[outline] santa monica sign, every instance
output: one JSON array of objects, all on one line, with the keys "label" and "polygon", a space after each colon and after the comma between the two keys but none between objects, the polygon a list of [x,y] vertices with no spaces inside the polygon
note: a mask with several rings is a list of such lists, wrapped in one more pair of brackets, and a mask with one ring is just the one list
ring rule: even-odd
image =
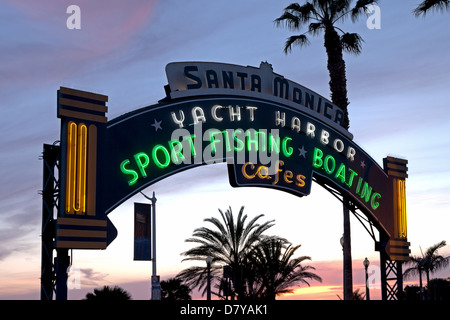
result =
[{"label": "santa monica sign", "polygon": [[386,251],[392,260],[403,260],[409,252],[406,240],[406,219],[404,182],[407,175],[406,160],[388,157],[384,161],[383,168],[353,141],[353,137],[342,125],[343,111],[322,96],[273,72],[269,64],[263,62],[259,68],[207,62],[181,62],[168,64],[166,68],[168,84],[165,88],[167,96],[156,104],[130,112],[109,121],[106,117],[106,96],[65,88],[58,90],[58,114],[62,121],[61,134],[61,156],[62,188],[58,223],[57,246],[68,248],[105,248],[116,237],[116,230],[107,217],[112,210],[138,192],[158,181],[184,170],[198,166],[224,162],[228,164],[230,184],[235,187],[246,186],[268,187],[301,196],[310,194],[313,179],[321,185],[332,187],[358,207],[376,227],[387,242]]}]

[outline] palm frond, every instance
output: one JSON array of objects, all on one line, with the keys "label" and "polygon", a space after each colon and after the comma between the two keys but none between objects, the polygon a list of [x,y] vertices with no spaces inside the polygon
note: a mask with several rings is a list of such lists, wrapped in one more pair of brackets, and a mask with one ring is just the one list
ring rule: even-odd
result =
[{"label": "palm frond", "polygon": [[356,33],[344,33],[341,37],[341,42],[343,50],[350,53],[357,55],[361,53],[363,39]]},{"label": "palm frond", "polygon": [[297,35],[291,36],[286,40],[285,44],[284,53],[286,54],[292,51],[292,46],[300,46],[300,47],[308,45],[310,43],[309,40],[305,34],[301,34],[303,35]]},{"label": "palm frond", "polygon": [[320,30],[324,28],[323,24],[319,22],[315,23],[310,23],[308,30],[308,32],[312,34],[312,35],[316,35],[318,34]]},{"label": "palm frond", "polygon": [[367,10],[369,5],[375,4],[378,2],[375,0],[358,0],[354,7],[351,11],[351,17],[354,22],[358,19],[360,15],[365,14],[367,14]]},{"label": "palm frond", "polygon": [[297,3],[293,3],[288,6],[283,10],[289,12],[290,12],[296,15],[301,23],[306,23],[310,21],[312,19],[317,19],[318,13],[315,8],[315,7],[312,3],[308,2],[303,5],[301,5]]},{"label": "palm frond", "polygon": [[290,12],[284,12],[280,17],[274,20],[275,24],[279,27],[284,25],[286,27],[290,30],[294,30],[294,31],[299,29],[301,25],[301,21],[299,17],[295,15]]},{"label": "palm frond", "polygon": [[421,15],[425,16],[427,12],[431,10],[442,11],[442,12],[446,10],[450,9],[450,0],[425,0],[417,6],[413,11],[413,13],[416,17]]}]

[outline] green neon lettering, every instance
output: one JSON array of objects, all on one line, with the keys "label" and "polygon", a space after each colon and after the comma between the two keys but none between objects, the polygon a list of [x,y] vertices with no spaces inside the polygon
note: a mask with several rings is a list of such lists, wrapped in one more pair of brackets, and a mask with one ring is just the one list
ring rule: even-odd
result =
[{"label": "green neon lettering", "polygon": [[346,168],[343,162],[338,169],[335,175],[335,178],[338,179],[343,183],[345,183],[346,177],[345,179],[345,174]]},{"label": "green neon lettering", "polygon": [[[143,152],[141,152],[134,155],[134,158],[139,169],[143,178],[147,177],[147,172],[146,174],[145,168],[149,165],[150,161],[150,160],[147,154]],[[142,158],[145,161],[143,162],[142,163]]]},{"label": "green neon lettering", "polygon": [[[160,145],[157,145],[153,148],[152,153],[152,157],[155,164],[160,168],[164,168],[168,166],[170,162],[170,155],[168,151],[164,146]],[[157,155],[157,151],[160,150],[163,152],[165,159],[164,163],[160,161]]]},{"label": "green neon lettering", "polygon": [[242,130],[238,129],[234,131],[234,140],[235,140],[237,145],[234,148],[235,151],[239,152],[243,150],[245,145],[243,140],[239,138],[236,134],[238,131],[240,136],[241,134],[242,136]]},{"label": "green neon lettering", "polygon": [[280,138],[279,136],[275,136],[275,137],[271,134],[270,133],[269,140],[269,146],[270,152],[280,153]]},{"label": "green neon lettering", "polygon": [[356,190],[356,194],[358,194],[359,196],[361,187],[363,181],[362,178],[359,178]]},{"label": "green neon lettering", "polygon": [[195,147],[193,140],[194,137],[195,139],[195,134],[190,135],[192,136],[187,136],[182,138],[188,140],[190,149],[191,150],[191,154],[192,156],[196,156],[196,152]]},{"label": "green neon lettering", "polygon": [[[254,130],[247,130],[247,151],[254,151],[258,151],[258,132]],[[254,150],[253,150],[252,145],[254,146]],[[251,137],[252,135],[253,132],[253,138]]]},{"label": "green neon lettering", "polygon": [[314,151],[313,161],[313,165],[315,168],[319,168],[322,167],[323,163],[322,156],[323,158],[323,153],[321,149],[315,148]]},{"label": "green neon lettering", "polygon": [[350,176],[348,182],[346,183],[348,187],[351,187],[352,186],[354,177],[358,175],[356,172],[349,168],[350,174]]},{"label": "green neon lettering", "polygon": [[379,202],[375,201],[377,198],[381,198],[381,194],[377,193],[374,193],[372,196],[371,201],[371,205],[372,209],[376,210],[379,206],[380,205]]},{"label": "green neon lettering", "polygon": [[[331,155],[327,155],[324,160],[324,167],[325,171],[329,174],[332,174],[334,172],[335,166],[336,165],[335,160]],[[332,167],[332,168],[329,167],[329,163],[331,159]]]},{"label": "green neon lettering", "polygon": [[231,151],[231,147],[230,138],[229,134],[227,130],[223,131],[222,132],[222,133],[224,137],[226,149],[227,152],[230,152]]},{"label": "green neon lettering", "polygon": [[170,141],[169,142],[169,147],[171,152],[172,160],[173,163],[178,164],[185,160],[185,158],[183,154],[182,155],[183,147],[180,141],[176,140],[172,140]]},{"label": "green neon lettering", "polygon": [[287,147],[287,142],[292,140],[292,138],[286,137],[285,137],[282,142],[282,148],[284,156],[289,157],[293,154],[293,148],[291,147]]},{"label": "green neon lettering", "polygon": [[128,181],[128,185],[130,186],[136,183],[138,179],[138,173],[134,170],[125,168],[131,162],[128,160],[129,159],[125,160],[121,163],[120,168],[123,174],[132,175],[133,177],[132,179]]},{"label": "green neon lettering", "polygon": [[361,191],[360,197],[366,201],[364,202],[369,202],[372,191],[372,187],[367,184],[369,183],[365,182],[363,186],[362,193]]},{"label": "green neon lettering", "polygon": [[265,152],[266,150],[267,141],[266,136],[266,132],[264,131],[260,131],[258,132],[259,142],[259,146],[261,147],[261,151]]},{"label": "green neon lettering", "polygon": [[211,131],[209,134],[210,136],[211,152],[214,153],[216,152],[216,143],[218,143],[222,141],[220,140],[215,138],[215,135],[220,134],[221,136],[222,132],[220,131]]}]

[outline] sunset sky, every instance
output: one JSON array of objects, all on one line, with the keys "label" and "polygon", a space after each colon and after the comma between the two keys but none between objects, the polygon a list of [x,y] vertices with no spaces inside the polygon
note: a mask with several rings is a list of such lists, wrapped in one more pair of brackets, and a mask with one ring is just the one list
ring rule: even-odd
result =
[{"label": "sunset sky", "polygon": [[[291,32],[272,23],[292,1],[278,0],[231,0],[227,1],[207,0],[56,1],[6,0],[0,3],[0,149],[0,299],[40,299],[41,215],[42,163],[39,159],[44,145],[59,140],[60,121],[56,115],[56,92],[61,86],[108,95],[108,120],[127,112],[156,103],[165,96],[164,87],[167,83],[165,65],[177,61],[208,61],[258,67],[262,61],[270,62],[275,72],[329,98],[328,74],[322,36],[310,38],[311,44],[304,48],[295,48],[288,56],[283,53],[284,42]],[[368,29],[364,16],[354,24],[350,19],[340,26],[346,31],[359,33],[364,39],[361,56],[345,55],[348,84],[350,130],[356,143],[381,165],[384,157],[392,155],[408,159],[407,199],[408,221],[408,240],[414,255],[442,240],[449,241],[450,169],[448,162],[450,154],[450,57],[450,12],[431,12],[425,18],[411,14],[420,1],[382,1],[378,2],[381,10],[381,29]],[[143,192],[150,195],[155,191],[157,199],[157,254],[158,272],[163,280],[173,276],[189,265],[180,254],[191,246],[183,241],[191,236],[195,228],[206,225],[203,220],[231,207],[236,214],[242,205],[250,217],[264,213],[262,221],[275,219],[275,226],[266,232],[283,236],[293,243],[302,245],[297,254],[312,257],[308,262],[323,279],[323,283],[311,282],[311,288],[301,287],[283,299],[338,299],[342,294],[342,249],[339,241],[343,233],[341,203],[320,186],[313,183],[311,195],[301,198],[279,191],[256,188],[231,188],[225,164],[218,164],[185,171],[151,186]],[[81,288],[68,290],[69,299],[82,299],[86,293],[104,285],[118,285],[126,289],[134,299],[150,299],[151,262],[133,261],[133,203],[147,201],[139,193],[108,215],[118,230],[118,236],[105,251],[73,250],[73,267],[80,271]],[[364,287],[363,259],[368,256],[372,266],[379,266],[379,253],[374,250],[374,242],[361,224],[351,216],[354,289]],[[81,29],[68,30],[66,8],[74,3],[81,8]],[[379,284],[374,281],[371,298],[380,298]],[[450,277],[450,268],[433,276],[445,278]],[[439,253],[450,255],[449,245]]]}]

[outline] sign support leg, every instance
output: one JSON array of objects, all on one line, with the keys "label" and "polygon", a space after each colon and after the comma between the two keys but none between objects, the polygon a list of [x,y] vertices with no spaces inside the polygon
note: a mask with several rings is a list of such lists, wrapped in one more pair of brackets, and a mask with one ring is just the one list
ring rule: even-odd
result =
[{"label": "sign support leg", "polygon": [[67,300],[67,287],[68,273],[68,269],[70,265],[70,258],[68,253],[68,249],[62,249],[60,248],[56,250],[57,254],[55,265],[56,263],[56,277],[57,275],[56,284],[56,300]]},{"label": "sign support leg", "polygon": [[351,247],[350,224],[350,201],[344,197],[343,200],[343,223],[344,227],[343,242],[343,278],[344,296],[344,300],[352,300],[353,296],[352,273],[352,262]]},{"label": "sign support leg", "polygon": [[43,185],[42,196],[43,200],[42,213],[41,253],[41,287],[40,300],[52,300],[55,287],[55,268],[53,258],[54,248],[55,228],[54,211],[58,210],[59,188],[59,179],[58,181],[60,154],[60,146],[44,144],[44,148],[42,157],[43,163]]},{"label": "sign support leg", "polygon": [[386,253],[386,246],[387,240],[383,239],[380,242],[380,258],[381,288],[382,300],[397,300],[402,299],[403,295],[403,280],[402,261],[396,261],[390,260],[388,255]]}]

